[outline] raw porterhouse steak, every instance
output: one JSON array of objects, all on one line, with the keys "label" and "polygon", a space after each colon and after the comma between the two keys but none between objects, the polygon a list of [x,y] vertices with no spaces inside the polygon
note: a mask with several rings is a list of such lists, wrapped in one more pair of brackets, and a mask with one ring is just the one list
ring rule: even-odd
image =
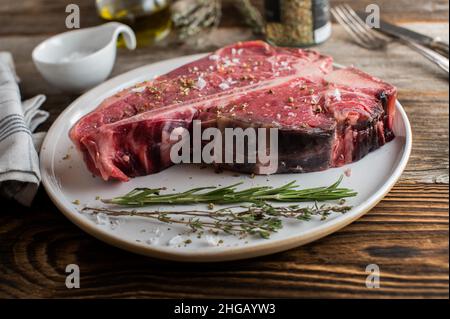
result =
[{"label": "raw porterhouse steak", "polygon": [[[275,127],[279,129],[279,156],[277,173],[318,171],[356,161],[394,138],[392,129],[395,112],[396,88],[354,68],[333,70],[333,59],[313,51],[273,47],[263,42],[255,41],[232,45],[152,80],[122,91],[104,101],[97,109],[80,119],[70,131],[70,137],[82,153],[90,171],[106,180],[113,179],[128,181],[130,177],[152,174],[173,165],[170,159],[171,142],[169,137],[173,130],[180,127],[191,130],[194,119],[204,119],[221,129],[228,127]],[[258,164],[230,164],[229,169],[245,172],[261,173]]]}]

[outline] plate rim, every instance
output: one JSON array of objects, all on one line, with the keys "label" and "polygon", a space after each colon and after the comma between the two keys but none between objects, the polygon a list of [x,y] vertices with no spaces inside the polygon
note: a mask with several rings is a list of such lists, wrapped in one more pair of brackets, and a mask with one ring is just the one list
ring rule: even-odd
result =
[{"label": "plate rim", "polygon": [[53,165],[54,157],[54,152],[50,152],[50,139],[54,130],[59,127],[66,114],[72,111],[80,101],[87,98],[99,90],[111,87],[118,88],[121,81],[150,67],[155,67],[159,64],[164,65],[176,62],[182,59],[191,60],[205,56],[205,52],[200,54],[188,55],[160,61],[145,65],[116,76],[91,89],[74,100],[55,120],[49,129],[41,147],[40,166],[42,183],[48,195],[57,208],[74,224],[90,235],[110,245],[138,254],[156,258],[180,262],[216,262],[246,259],[267,255],[287,250],[307,244],[331,234],[345,227],[363,216],[382,200],[398,181],[407,165],[412,149],[412,132],[410,123],[405,110],[397,99],[396,104],[396,109],[405,127],[405,133],[404,151],[391,176],[379,187],[375,193],[368,197],[358,213],[354,213],[351,217],[338,219],[332,223],[320,225],[308,231],[289,238],[279,239],[255,245],[229,248],[223,247],[212,250],[205,250],[192,252],[183,250],[165,249],[140,243],[132,243],[118,237],[103,229],[97,227],[81,215],[78,211],[74,213],[70,208],[65,205],[51,182],[51,176],[46,172],[45,165],[49,155]]}]

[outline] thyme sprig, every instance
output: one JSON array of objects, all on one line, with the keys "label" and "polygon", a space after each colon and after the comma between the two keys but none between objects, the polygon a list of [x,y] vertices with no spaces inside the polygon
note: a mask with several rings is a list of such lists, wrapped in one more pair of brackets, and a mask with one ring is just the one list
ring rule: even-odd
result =
[{"label": "thyme sprig", "polygon": [[104,203],[124,206],[141,207],[159,204],[167,204],[171,205],[203,203],[212,204],[217,204],[256,203],[266,202],[270,201],[277,202],[301,202],[337,200],[356,196],[357,192],[347,188],[340,188],[339,186],[343,178],[342,175],[338,181],[327,187],[320,187],[304,189],[297,189],[296,181],[293,181],[280,187],[273,187],[269,186],[255,187],[242,190],[236,190],[241,183],[219,188],[213,187],[203,187],[190,189],[184,192],[168,194],[160,194],[165,188],[137,188],[125,195],[109,199],[103,200]]},{"label": "thyme sprig", "polygon": [[180,224],[189,227],[191,231],[198,232],[207,230],[216,234],[222,232],[243,237],[250,235],[258,235],[262,238],[268,239],[270,235],[283,228],[282,218],[289,219],[294,219],[300,221],[308,221],[314,216],[318,216],[321,220],[325,220],[332,212],[345,213],[352,208],[349,206],[322,204],[320,207],[316,202],[313,206],[303,207],[296,205],[292,205],[280,207],[276,207],[266,203],[255,203],[247,206],[236,206],[228,207],[213,211],[196,210],[182,211],[154,211],[140,212],[134,211],[116,210],[105,208],[99,208],[85,207],[82,211],[90,211],[95,214],[103,213],[109,216],[119,217],[120,216],[131,216],[147,218],[170,224]]}]

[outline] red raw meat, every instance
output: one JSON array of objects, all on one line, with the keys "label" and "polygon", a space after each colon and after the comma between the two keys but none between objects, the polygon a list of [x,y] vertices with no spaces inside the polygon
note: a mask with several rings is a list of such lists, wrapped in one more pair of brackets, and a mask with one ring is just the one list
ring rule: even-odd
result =
[{"label": "red raw meat", "polygon": [[[106,180],[115,179],[126,181],[131,177],[155,173],[171,165],[170,154],[171,143],[169,138],[172,131],[180,127],[190,129],[194,119],[207,119],[219,128],[230,127],[279,127],[279,165],[277,172],[305,172],[322,170],[358,160],[365,155],[393,138],[392,127],[395,109],[396,91],[394,87],[353,68],[333,70],[331,57],[323,56],[316,52],[298,49],[276,48],[259,41],[233,44],[157,78],[121,92],[106,100],[95,110],[78,121],[71,130],[70,137],[82,153],[89,169]],[[237,171],[260,173],[258,164],[235,164],[226,166]]]}]

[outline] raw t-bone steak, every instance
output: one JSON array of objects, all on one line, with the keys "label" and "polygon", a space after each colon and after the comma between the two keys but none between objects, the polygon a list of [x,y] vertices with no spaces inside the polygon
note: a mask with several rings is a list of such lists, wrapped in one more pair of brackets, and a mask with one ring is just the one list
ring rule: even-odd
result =
[{"label": "raw t-bone steak", "polygon": [[[170,150],[173,144],[169,137],[173,130],[182,127],[190,130],[194,120],[201,119],[221,129],[228,127],[274,127],[279,129],[278,172],[309,172],[340,166],[357,160],[394,138],[392,127],[395,114],[396,88],[354,68],[333,70],[333,58],[308,50],[273,47],[263,42],[255,41],[232,45],[152,80],[122,91],[104,101],[97,109],[80,119],[71,130],[70,137],[82,153],[89,169],[106,180],[115,179],[126,181],[131,177],[155,173],[172,165]],[[229,164],[228,168],[244,172],[262,173],[259,164]]]}]

